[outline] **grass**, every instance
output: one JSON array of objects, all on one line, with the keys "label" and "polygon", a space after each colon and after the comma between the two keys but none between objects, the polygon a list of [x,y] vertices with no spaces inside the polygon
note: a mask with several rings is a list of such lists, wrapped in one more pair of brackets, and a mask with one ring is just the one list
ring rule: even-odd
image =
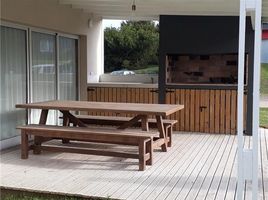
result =
[{"label": "grass", "polygon": [[263,127],[267,127],[268,129],[268,108],[260,108],[260,126]]},{"label": "grass", "polygon": [[158,74],[159,70],[159,66],[157,65],[151,65],[147,66],[147,67],[143,69],[135,70],[133,71],[137,74]]},{"label": "grass", "polygon": [[261,81],[260,92],[262,96],[268,95],[268,64],[262,64],[261,71]]},{"label": "grass", "polygon": [[112,200],[112,199],[108,197],[106,198],[92,197],[88,197],[80,195],[63,194],[59,193],[42,192],[26,190],[24,189],[18,190],[20,189],[6,188],[0,188],[0,199],[3,200]]}]

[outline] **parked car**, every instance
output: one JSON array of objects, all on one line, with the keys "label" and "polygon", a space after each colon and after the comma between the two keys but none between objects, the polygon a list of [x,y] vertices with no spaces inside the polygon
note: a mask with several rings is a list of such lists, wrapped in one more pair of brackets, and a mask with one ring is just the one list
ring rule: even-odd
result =
[{"label": "parked car", "polygon": [[127,70],[117,70],[119,71],[115,71],[111,72],[111,75],[135,75],[135,72]]}]

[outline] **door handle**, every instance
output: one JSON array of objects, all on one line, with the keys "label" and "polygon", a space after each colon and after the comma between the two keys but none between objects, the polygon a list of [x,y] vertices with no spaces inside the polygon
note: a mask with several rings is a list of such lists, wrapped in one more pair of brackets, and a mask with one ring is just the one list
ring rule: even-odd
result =
[{"label": "door handle", "polygon": [[206,110],[207,106],[200,106],[199,110],[200,108],[200,112],[202,112],[205,108]]}]

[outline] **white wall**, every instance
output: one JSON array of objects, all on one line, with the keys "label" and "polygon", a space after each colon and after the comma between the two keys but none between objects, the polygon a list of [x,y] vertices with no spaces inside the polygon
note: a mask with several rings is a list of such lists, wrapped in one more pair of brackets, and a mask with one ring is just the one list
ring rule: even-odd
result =
[{"label": "white wall", "polygon": [[[54,31],[77,35],[86,36],[86,38],[81,41],[86,41],[86,49],[81,48],[87,53],[81,59],[86,59],[86,61],[80,60],[80,63],[82,63],[80,77],[81,93],[86,92],[87,76],[87,72],[92,72],[95,74],[101,74],[103,71],[103,38],[102,19],[93,17],[89,14],[84,12],[80,9],[74,9],[67,5],[62,5],[58,4],[58,0],[1,0],[1,19],[6,21],[24,25],[47,29]],[[91,28],[89,25],[89,20],[92,19]]]}]

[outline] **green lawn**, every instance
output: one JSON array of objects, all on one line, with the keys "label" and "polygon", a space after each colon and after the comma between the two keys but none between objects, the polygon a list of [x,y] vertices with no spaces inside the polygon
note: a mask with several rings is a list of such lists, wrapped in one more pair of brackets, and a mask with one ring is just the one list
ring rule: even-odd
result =
[{"label": "green lawn", "polygon": [[263,127],[268,127],[268,108],[260,108],[260,126]]},{"label": "green lawn", "polygon": [[86,197],[77,195],[69,195],[52,193],[44,192],[44,193],[32,191],[24,190],[19,190],[8,188],[0,188],[0,199],[3,200],[112,200],[112,199],[108,197],[106,198],[90,197]]},{"label": "green lawn", "polygon": [[261,82],[260,91],[261,95],[268,95],[268,64],[262,64],[261,71]]}]

